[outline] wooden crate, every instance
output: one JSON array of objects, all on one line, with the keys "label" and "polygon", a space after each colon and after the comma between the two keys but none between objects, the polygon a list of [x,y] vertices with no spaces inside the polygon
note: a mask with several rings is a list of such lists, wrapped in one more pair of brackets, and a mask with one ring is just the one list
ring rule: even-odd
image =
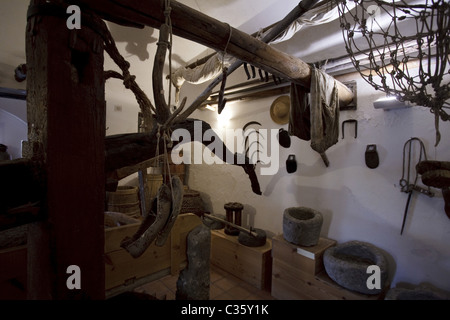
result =
[{"label": "wooden crate", "polygon": [[27,296],[26,292],[27,280],[27,246],[25,245],[0,250],[0,300],[24,300]]},{"label": "wooden crate", "polygon": [[336,245],[336,241],[331,239],[320,237],[317,245],[308,247],[300,246],[295,245],[285,240],[282,234],[272,238],[272,257],[278,259],[300,270],[305,273],[313,275],[317,274],[324,270],[323,261],[323,254],[327,248],[331,247]]},{"label": "wooden crate", "polygon": [[[194,214],[188,213],[179,215],[164,246],[160,247],[152,244],[141,257],[135,259],[124,249],[120,247],[121,241],[127,236],[131,236],[138,230],[140,223],[136,223],[112,228],[105,229],[105,289],[107,297],[129,289],[134,284],[139,284],[140,279],[158,278],[169,274],[176,275],[186,264],[186,239],[189,232],[202,223],[200,218]],[[27,245],[0,250],[0,299],[26,299]],[[16,287],[21,284],[25,290]],[[18,285],[13,286],[11,281]]]},{"label": "wooden crate", "polygon": [[256,287],[265,290],[270,290],[271,283],[272,263],[271,253],[272,245],[271,239],[267,239],[266,244],[260,247],[249,247],[239,244],[237,236],[231,236],[224,233],[224,230],[213,230],[211,233],[211,263]]},{"label": "wooden crate", "polygon": [[200,218],[193,213],[179,215],[164,246],[158,247],[153,242],[140,258],[134,258],[124,249],[120,247],[121,241],[127,236],[131,236],[138,230],[140,223],[133,224],[107,229],[105,231],[105,275],[106,291],[111,290],[115,292],[120,291],[120,287],[126,287],[135,283],[139,283],[139,279],[146,278],[152,275],[159,275],[163,276],[169,274],[175,275],[185,266],[187,261],[186,252],[187,245],[186,240],[188,233],[193,229],[202,223]]},{"label": "wooden crate", "polygon": [[385,294],[389,287],[388,285],[381,294],[375,295],[368,295],[362,294],[348,290],[340,286],[330,279],[324,270],[315,275],[304,272],[284,261],[275,258],[273,259],[272,288],[271,293],[274,298],[281,300],[379,300],[384,299]]}]

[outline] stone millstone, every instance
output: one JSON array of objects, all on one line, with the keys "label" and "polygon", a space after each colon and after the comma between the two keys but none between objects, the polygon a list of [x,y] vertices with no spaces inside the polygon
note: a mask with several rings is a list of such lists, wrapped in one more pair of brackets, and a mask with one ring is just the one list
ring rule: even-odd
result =
[{"label": "stone millstone", "polygon": [[[324,253],[323,260],[325,269],[329,277],[341,286],[347,289],[361,293],[371,295],[379,294],[385,288],[388,277],[388,263],[386,257],[378,248],[371,244],[359,241],[351,241],[329,248]],[[372,273],[368,272],[368,266],[375,265],[380,268],[380,288],[369,288],[367,282]]]},{"label": "stone millstone", "polygon": [[323,218],[321,213],[313,209],[304,207],[293,207],[285,209],[283,216],[283,238],[287,241],[300,246],[314,246],[318,243],[323,222]]},{"label": "stone millstone", "polygon": [[450,293],[435,287],[428,284],[421,284],[417,286],[407,287],[399,287],[391,288],[386,295],[385,300],[450,300]]},{"label": "stone millstone", "polygon": [[265,231],[261,229],[252,229],[252,232],[256,233],[256,235],[252,235],[246,232],[242,231],[241,230],[239,234],[238,241],[239,243],[245,246],[252,247],[257,247],[264,246],[266,243],[267,236]]},{"label": "stone millstone", "polygon": [[209,228],[202,224],[201,224],[189,233],[187,239],[187,253],[188,263],[187,268],[181,271],[177,283],[176,300],[209,300],[210,286],[210,253],[211,233]]},{"label": "stone millstone", "polygon": [[[208,214],[205,214],[203,220],[203,224],[208,227],[212,230],[217,230],[224,229],[225,227],[225,223],[212,219],[208,217]],[[216,214],[210,214],[213,216],[219,218],[223,220],[226,220],[226,217],[224,215]]]}]

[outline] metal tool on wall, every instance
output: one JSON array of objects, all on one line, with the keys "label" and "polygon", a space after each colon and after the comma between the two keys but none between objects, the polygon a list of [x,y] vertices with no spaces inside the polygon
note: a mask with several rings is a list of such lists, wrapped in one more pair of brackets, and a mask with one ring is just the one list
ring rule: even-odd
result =
[{"label": "metal tool on wall", "polygon": [[[244,70],[247,76],[247,80],[249,80],[252,78],[254,79],[256,76],[256,68],[252,65],[250,65],[252,71],[251,75],[247,65],[249,64],[245,63],[244,64]],[[268,82],[269,80],[269,73],[266,71],[258,68],[258,72],[261,80],[263,82]],[[278,77],[274,75],[272,75],[273,80],[275,84],[277,84],[281,83],[281,78]]]},{"label": "metal tool on wall", "polygon": [[368,168],[374,169],[378,167],[379,163],[379,158],[376,144],[371,144],[367,145],[365,153],[365,162]]},{"label": "metal tool on wall", "polygon": [[344,139],[344,128],[346,123],[354,123],[355,127],[355,132],[354,136],[355,140],[357,137],[358,127],[358,123],[356,119],[348,119],[350,120],[346,120],[342,122],[342,139]]},{"label": "metal tool on wall", "polygon": [[414,168],[423,160],[427,160],[427,156],[425,147],[422,141],[418,137],[413,137],[407,141],[404,145],[403,152],[403,161],[402,176],[399,182],[402,192],[408,193],[408,196],[403,218],[401,230],[401,235],[403,232],[413,191],[416,191],[431,197],[435,196],[433,192],[431,192],[430,187],[425,188],[417,185],[419,173],[416,171],[414,176],[414,180],[411,180],[412,176],[411,168],[411,164],[413,155],[413,144],[414,142],[419,145],[419,150],[418,161],[414,164]]}]

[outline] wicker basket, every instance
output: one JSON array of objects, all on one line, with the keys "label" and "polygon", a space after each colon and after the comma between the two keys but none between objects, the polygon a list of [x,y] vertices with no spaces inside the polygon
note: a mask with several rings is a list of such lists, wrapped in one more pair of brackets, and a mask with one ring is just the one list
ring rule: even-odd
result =
[{"label": "wicker basket", "polygon": [[147,178],[148,196],[150,200],[156,197],[157,193],[163,182],[163,178],[162,174],[151,174],[147,176]]}]

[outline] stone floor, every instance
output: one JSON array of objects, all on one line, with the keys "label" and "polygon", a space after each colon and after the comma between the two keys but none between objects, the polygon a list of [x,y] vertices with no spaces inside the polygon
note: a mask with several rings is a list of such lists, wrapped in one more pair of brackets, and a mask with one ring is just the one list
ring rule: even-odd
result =
[{"label": "stone floor", "polygon": [[[261,290],[211,264],[210,275],[210,300],[275,300],[268,291]],[[141,286],[135,289],[135,291],[151,295],[161,300],[175,300],[176,290],[176,284],[178,277],[169,275],[160,279]]]}]

